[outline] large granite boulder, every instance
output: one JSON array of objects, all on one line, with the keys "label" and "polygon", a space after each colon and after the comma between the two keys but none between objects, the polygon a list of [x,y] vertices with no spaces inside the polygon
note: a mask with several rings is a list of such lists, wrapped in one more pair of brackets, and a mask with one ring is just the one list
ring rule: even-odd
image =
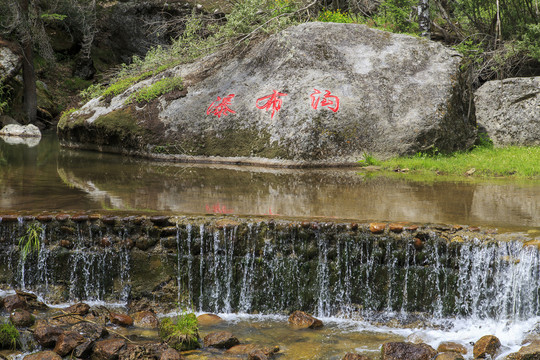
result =
[{"label": "large granite boulder", "polygon": [[[337,165],[353,164],[367,153],[383,158],[437,148],[440,152],[464,149],[473,144],[476,134],[474,111],[461,68],[461,55],[440,44],[423,39],[375,30],[363,25],[326,23],[306,23],[288,29],[252,47],[248,52],[228,60],[220,53],[188,65],[180,66],[138,83],[116,97],[93,100],[60,121],[58,129],[63,145],[160,157],[164,153],[179,160],[270,164],[286,166]],[[185,90],[165,95],[152,102],[143,104],[129,104],[128,97],[138,90],[153,83],[163,76],[183,78]]]},{"label": "large granite boulder", "polygon": [[16,46],[11,43],[4,41],[0,39],[0,84],[9,80],[15,76],[20,70],[22,66],[22,57],[20,52],[16,51]]},{"label": "large granite boulder", "polygon": [[517,145],[540,145],[540,76],[530,78],[512,78],[487,82],[475,92],[476,115],[479,126],[485,128],[486,133],[496,146]]}]

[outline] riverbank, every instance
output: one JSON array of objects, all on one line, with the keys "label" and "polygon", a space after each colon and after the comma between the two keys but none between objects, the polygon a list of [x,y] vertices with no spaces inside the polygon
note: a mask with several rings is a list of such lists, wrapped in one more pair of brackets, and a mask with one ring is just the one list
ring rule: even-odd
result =
[{"label": "riverbank", "polygon": [[361,166],[378,166],[382,169],[402,173],[410,173],[426,175],[458,175],[488,178],[501,177],[516,179],[530,178],[535,179],[540,179],[540,146],[511,146],[500,148],[489,146],[478,146],[469,151],[446,154],[440,153],[435,149],[430,153],[424,152],[408,157],[398,157],[383,161],[378,160],[369,155],[363,160],[359,162]]}]

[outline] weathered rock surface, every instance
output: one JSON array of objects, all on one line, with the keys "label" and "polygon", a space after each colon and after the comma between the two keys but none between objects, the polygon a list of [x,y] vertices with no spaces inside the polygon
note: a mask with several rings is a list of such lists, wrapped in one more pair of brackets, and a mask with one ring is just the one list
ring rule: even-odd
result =
[{"label": "weathered rock surface", "polygon": [[49,325],[45,320],[38,320],[37,324],[34,330],[34,337],[37,342],[42,346],[46,348],[50,348],[54,347],[59,337],[64,331],[60,327],[54,326]]},{"label": "weathered rock surface", "polygon": [[65,332],[59,336],[54,349],[54,352],[63,357],[71,353],[76,347],[85,342],[85,338],[80,334],[76,332],[72,331],[67,331],[69,332]]},{"label": "weathered rock surface", "polygon": [[52,351],[41,351],[33,354],[27,355],[22,359],[25,360],[59,360],[63,359],[59,355]]},{"label": "weathered rock surface", "polygon": [[22,125],[10,124],[3,127],[0,131],[0,135],[8,136],[27,137],[33,137],[40,138],[41,134],[40,130],[35,125],[31,124],[27,125]]},{"label": "weathered rock surface", "polygon": [[288,317],[288,322],[295,327],[300,328],[311,328],[313,329],[322,327],[323,325],[322,321],[316,318],[311,315],[301,311],[295,311]]},{"label": "weathered rock surface", "polygon": [[369,358],[365,356],[359,354],[353,353],[347,353],[343,358],[342,360],[369,360]]},{"label": "weathered rock surface", "polygon": [[91,358],[93,360],[108,360],[117,359],[119,353],[126,345],[126,341],[122,339],[114,338],[112,339],[102,340],[95,343],[93,351]]},{"label": "weathered rock surface", "polygon": [[125,100],[138,89],[155,82],[158,78],[144,80],[113,99],[93,99],[81,109],[62,120],[58,129],[63,145],[160,157],[162,153],[171,154],[172,158],[187,161],[239,162],[293,166],[352,164],[368,153],[381,157],[413,153],[435,147],[442,151],[468,148],[475,141],[474,111],[469,111],[469,98],[460,68],[461,60],[459,54],[437,43],[408,36],[379,31],[362,25],[326,23],[306,23],[286,30],[255,46],[241,56],[228,60],[218,54],[189,65],[180,66],[158,76],[182,76],[187,91],[168,94],[149,104],[126,105]]},{"label": "weathered rock surface", "polygon": [[159,328],[159,320],[155,313],[151,311],[139,311],[132,315],[133,320],[133,324],[138,327],[154,329],[155,328]]},{"label": "weathered rock surface", "polygon": [[508,355],[507,358],[509,360],[535,360],[540,359],[540,341],[536,340],[530,344],[521,348],[518,352]]},{"label": "weathered rock surface", "polygon": [[474,344],[473,351],[473,355],[475,359],[480,358],[484,358],[489,357],[493,358],[498,351],[501,346],[500,340],[496,337],[492,335],[486,335],[481,338]]},{"label": "weathered rock surface", "polygon": [[91,307],[87,304],[83,303],[78,303],[73,305],[72,305],[65,309],[65,312],[70,314],[74,314],[82,316],[87,315]]},{"label": "weathered rock surface", "polygon": [[134,322],[132,317],[128,315],[115,313],[110,313],[110,321],[114,324],[125,327],[132,326]]},{"label": "weathered rock surface", "polygon": [[437,351],[442,353],[443,352],[454,352],[463,354],[467,354],[467,350],[465,346],[461,344],[454,342],[441,342],[437,348]]},{"label": "weathered rock surface", "polygon": [[475,92],[476,115],[479,126],[484,127],[489,137],[496,146],[517,145],[540,145],[540,76],[530,78],[512,78],[487,82]]},{"label": "weathered rock surface", "polygon": [[0,83],[7,81],[13,77],[18,73],[22,66],[22,56],[14,51],[15,45],[11,45],[0,39]]},{"label": "weathered rock surface", "polygon": [[382,360],[431,360],[438,352],[430,346],[426,344],[416,344],[404,342],[389,342],[382,345]]},{"label": "weathered rock surface", "polygon": [[199,325],[214,325],[223,321],[223,319],[217,315],[213,314],[202,314],[197,317],[197,321]]},{"label": "weathered rock surface", "polygon": [[436,356],[435,360],[464,360],[464,358],[462,354],[454,352],[442,352],[444,353],[440,353]]},{"label": "weathered rock surface", "polygon": [[28,311],[23,309],[15,309],[10,315],[10,321],[17,327],[28,327],[33,325],[35,321],[35,319],[33,315]]},{"label": "weathered rock surface", "polygon": [[225,331],[221,331],[215,332],[209,334],[204,337],[204,343],[205,347],[212,347],[222,349],[228,349],[240,343],[237,337],[235,337],[232,333]]}]

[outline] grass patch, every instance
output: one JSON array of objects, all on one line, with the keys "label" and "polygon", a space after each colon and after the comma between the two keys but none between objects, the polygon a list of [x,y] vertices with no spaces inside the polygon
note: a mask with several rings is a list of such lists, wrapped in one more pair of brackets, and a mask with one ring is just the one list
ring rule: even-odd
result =
[{"label": "grass patch", "polygon": [[126,101],[126,103],[130,103],[134,101],[139,103],[148,102],[162,95],[170,92],[174,90],[182,90],[183,86],[182,79],[178,77],[174,77],[172,78],[164,78],[158,81],[147,87],[143,88],[139,90],[135,93],[131,95]]},{"label": "grass patch", "polygon": [[20,335],[18,331],[12,323],[7,322],[5,323],[0,323],[0,349],[6,349],[13,350],[20,347]]},{"label": "grass patch", "polygon": [[183,312],[176,318],[176,323],[170,318],[166,318],[161,321],[159,334],[162,340],[168,343],[169,346],[179,351],[185,351],[200,348],[197,319],[194,313]]},{"label": "grass patch", "polygon": [[459,152],[447,155],[438,153],[431,155],[429,154],[419,153],[411,157],[402,157],[383,161],[381,165],[383,169],[390,170],[408,169],[412,171],[421,172],[435,172],[447,175],[465,175],[495,177],[501,176],[524,177],[540,177],[540,147],[509,146],[504,148],[482,147],[477,147],[467,152]]}]

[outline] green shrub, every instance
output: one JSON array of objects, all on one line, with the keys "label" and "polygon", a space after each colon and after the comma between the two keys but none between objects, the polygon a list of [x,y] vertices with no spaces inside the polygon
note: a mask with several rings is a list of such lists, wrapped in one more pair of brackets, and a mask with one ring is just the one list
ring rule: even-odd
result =
[{"label": "green shrub", "polygon": [[126,101],[128,103],[134,101],[141,103],[144,102],[148,102],[162,95],[170,92],[174,90],[183,88],[182,79],[178,77],[174,77],[170,78],[164,78],[158,81],[147,87],[143,88],[139,90],[135,93],[130,96]]},{"label": "green shrub", "polygon": [[20,335],[18,331],[13,324],[8,322],[0,324],[0,349],[9,349],[13,350],[20,347]]},{"label": "green shrub", "polygon": [[200,347],[197,318],[194,313],[188,313],[184,311],[176,318],[176,322],[175,324],[171,318],[166,318],[161,321],[159,334],[161,339],[166,342],[173,348],[179,351],[185,351],[195,349]]},{"label": "green shrub", "polygon": [[346,23],[353,23],[355,22],[351,16],[346,12],[342,12],[338,9],[334,11],[330,10],[325,10],[320,13],[317,19],[319,21],[323,22]]}]

